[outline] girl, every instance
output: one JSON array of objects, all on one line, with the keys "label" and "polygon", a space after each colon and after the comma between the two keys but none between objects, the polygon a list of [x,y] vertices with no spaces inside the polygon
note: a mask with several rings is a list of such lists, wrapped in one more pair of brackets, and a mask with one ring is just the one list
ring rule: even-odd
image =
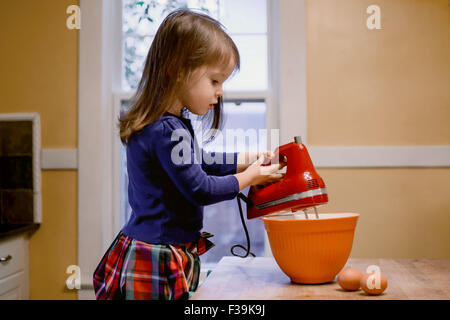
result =
[{"label": "girl", "polygon": [[[129,179],[129,202],[133,212],[130,219],[114,240],[94,272],[94,287],[97,299],[187,299],[190,292],[195,291],[198,285],[200,266],[199,256],[214,245],[207,239],[213,235],[201,233],[203,216],[203,206],[235,198],[239,192],[247,186],[267,184],[280,180],[283,175],[275,172],[283,167],[284,162],[264,165],[265,157],[272,158],[273,152],[264,153],[251,164],[251,158],[259,155],[252,153],[201,153],[216,160],[211,164],[196,162],[196,146],[191,121],[182,115],[187,112],[202,116],[213,110],[214,114],[211,128],[216,130],[221,119],[223,83],[240,65],[238,50],[219,22],[206,15],[184,9],[171,12],[160,26],[151,45],[140,82],[130,111],[119,120],[121,141],[127,146],[127,167]],[[179,157],[180,145],[183,154],[181,163]]]}]

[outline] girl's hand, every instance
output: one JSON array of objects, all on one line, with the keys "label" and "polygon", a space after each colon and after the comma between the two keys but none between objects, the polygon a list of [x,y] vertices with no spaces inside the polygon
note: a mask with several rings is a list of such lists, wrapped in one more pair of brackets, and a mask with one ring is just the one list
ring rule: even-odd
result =
[{"label": "girl's hand", "polygon": [[280,181],[284,177],[284,173],[277,173],[277,171],[281,169],[286,165],[285,160],[279,163],[267,164],[270,162],[277,159],[274,158],[275,154],[272,152],[261,153],[258,159],[249,166],[244,172],[250,176],[250,185],[266,185]]},{"label": "girl's hand", "polygon": [[239,190],[242,190],[246,187],[252,185],[260,186],[264,186],[280,181],[284,177],[285,173],[275,173],[280,169],[287,165],[287,159],[284,157],[280,163],[276,157],[279,157],[272,152],[265,152],[260,154],[259,158],[250,165],[246,165],[242,170],[238,170],[236,174],[234,175],[237,179],[239,184]]},{"label": "girl's hand", "polygon": [[267,159],[264,160],[264,164],[266,164],[270,162],[273,163],[278,163],[275,161],[286,162],[286,158],[282,159],[276,159],[275,157],[275,153],[270,151],[266,151],[264,152],[246,152],[240,153],[238,154],[237,163],[237,168],[236,172],[239,173],[244,171],[254,162],[262,155]]},{"label": "girl's hand", "polygon": [[281,158],[276,158],[277,153],[276,155],[274,152],[270,151],[267,151],[260,154],[259,155],[259,156],[263,155],[265,158],[263,165],[271,163],[274,164],[279,162],[283,164],[282,168],[283,167],[286,165],[287,160],[285,156],[284,156],[280,159]]}]

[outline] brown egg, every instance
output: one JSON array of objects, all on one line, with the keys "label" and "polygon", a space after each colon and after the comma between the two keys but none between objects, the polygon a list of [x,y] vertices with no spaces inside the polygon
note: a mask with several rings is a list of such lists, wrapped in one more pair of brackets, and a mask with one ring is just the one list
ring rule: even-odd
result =
[{"label": "brown egg", "polygon": [[[377,273],[373,272],[374,273],[367,273],[363,275],[360,282],[361,288],[369,295],[378,295],[382,293],[387,287],[387,280],[381,273]],[[378,274],[379,276],[379,280],[377,280]]]},{"label": "brown egg", "polygon": [[351,268],[346,268],[341,271],[338,276],[338,282],[341,287],[345,290],[350,291],[355,291],[359,289],[360,287],[360,282],[363,275],[359,270]]}]

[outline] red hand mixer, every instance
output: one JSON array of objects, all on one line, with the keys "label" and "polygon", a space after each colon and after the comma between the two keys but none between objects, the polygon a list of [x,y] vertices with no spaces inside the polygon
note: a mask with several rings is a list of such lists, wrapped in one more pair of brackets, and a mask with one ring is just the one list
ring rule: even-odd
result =
[{"label": "red hand mixer", "polygon": [[[306,210],[313,206],[317,218],[319,218],[317,211],[316,206],[328,203],[328,196],[326,187],[321,177],[317,174],[308,152],[300,137],[296,136],[293,142],[278,147],[275,151],[275,159],[280,159],[284,156],[287,158],[286,173],[282,180],[264,187],[254,186],[250,187],[247,197],[241,193],[238,194],[238,204],[240,211],[241,219],[247,238],[248,248],[238,245],[233,246],[231,249],[232,254],[241,257],[245,257],[250,254],[254,256],[250,251],[250,243],[247,230],[243,216],[240,200],[244,200],[247,204],[247,219],[251,219],[271,214],[281,214],[281,211],[289,211],[294,212],[300,210],[304,210],[306,219],[309,219]],[[240,247],[247,251],[245,256],[238,255],[233,252],[234,247]]]}]

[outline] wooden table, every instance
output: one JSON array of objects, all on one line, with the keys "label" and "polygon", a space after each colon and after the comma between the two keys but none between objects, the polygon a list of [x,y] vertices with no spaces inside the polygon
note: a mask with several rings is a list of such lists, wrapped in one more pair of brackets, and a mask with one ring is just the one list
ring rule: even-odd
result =
[{"label": "wooden table", "polygon": [[450,259],[349,259],[345,267],[353,267],[364,273],[369,265],[376,265],[380,267],[381,273],[388,279],[388,287],[382,295],[376,296],[368,296],[361,289],[355,292],[343,291],[336,281],[325,284],[308,285],[291,283],[290,279],[283,273],[272,257],[241,258],[237,257],[223,257],[213,271],[199,287],[191,299],[196,300],[237,300],[241,299],[250,300],[283,300],[314,299],[318,300],[357,299],[400,299],[404,300],[415,299],[421,299],[446,300],[450,299]]}]

